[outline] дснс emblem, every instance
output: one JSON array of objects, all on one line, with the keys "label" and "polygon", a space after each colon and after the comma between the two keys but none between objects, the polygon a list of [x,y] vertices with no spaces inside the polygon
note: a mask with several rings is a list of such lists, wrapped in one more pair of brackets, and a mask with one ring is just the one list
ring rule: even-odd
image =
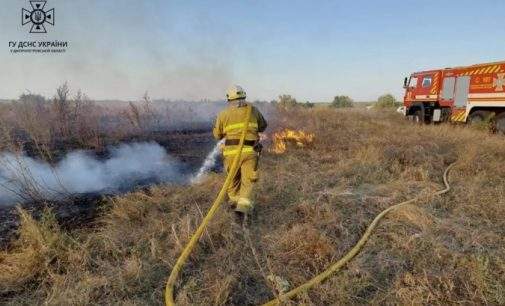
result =
[{"label": "\u0434\u0441\u043d\u0441 emblem", "polygon": [[47,33],[46,29],[44,24],[49,24],[54,25],[54,8],[46,11],[44,10],[47,0],[31,0],[30,3],[33,11],[29,11],[23,8],[22,11],[22,24],[23,26],[29,23],[33,24],[32,25],[29,33]]}]

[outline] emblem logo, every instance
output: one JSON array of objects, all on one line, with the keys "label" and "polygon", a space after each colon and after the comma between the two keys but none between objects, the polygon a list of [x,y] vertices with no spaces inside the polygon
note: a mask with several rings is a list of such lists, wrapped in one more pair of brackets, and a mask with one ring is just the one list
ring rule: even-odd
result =
[{"label": "emblem logo", "polygon": [[504,91],[505,81],[505,73],[499,73],[497,74],[498,78],[494,78],[493,81],[493,86],[496,87],[495,91]]},{"label": "emblem logo", "polygon": [[49,24],[54,26],[55,12],[54,8],[49,10],[44,10],[47,0],[31,0],[30,3],[33,10],[29,11],[23,8],[22,11],[22,24],[23,26],[30,23],[32,25],[29,33],[47,33],[45,26],[45,24]]}]

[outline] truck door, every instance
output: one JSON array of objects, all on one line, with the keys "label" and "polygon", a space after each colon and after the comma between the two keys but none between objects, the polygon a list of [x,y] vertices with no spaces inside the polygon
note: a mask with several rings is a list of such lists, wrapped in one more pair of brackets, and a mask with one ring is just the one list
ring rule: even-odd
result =
[{"label": "truck door", "polygon": [[433,83],[433,74],[428,74],[418,77],[420,78],[419,82],[420,86],[418,86],[416,93],[416,99],[420,99],[421,100],[425,99],[429,99],[431,94],[430,93]]},{"label": "truck door", "polygon": [[411,76],[408,82],[408,84],[406,90],[405,96],[404,98],[405,102],[409,103],[415,99],[415,93],[418,86],[418,77],[416,76]]},{"label": "truck door", "polygon": [[456,79],[455,97],[454,106],[458,108],[465,108],[468,101],[468,97],[470,82],[470,76],[461,76]]}]

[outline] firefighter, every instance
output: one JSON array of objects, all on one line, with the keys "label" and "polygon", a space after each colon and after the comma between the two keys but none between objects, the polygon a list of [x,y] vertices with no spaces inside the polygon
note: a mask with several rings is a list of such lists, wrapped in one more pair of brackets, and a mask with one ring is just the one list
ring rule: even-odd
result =
[{"label": "firefighter", "polygon": [[[263,116],[256,107],[252,106],[250,121],[246,135],[237,172],[230,185],[227,191],[229,200],[234,208],[238,218],[242,219],[251,212],[254,207],[251,197],[252,193],[253,185],[258,179],[258,161],[261,150],[261,145],[259,141],[259,133],[264,131],[267,127],[267,123]],[[245,121],[244,122],[249,104],[245,102],[246,96],[245,91],[239,86],[234,86],[227,90],[226,96],[228,101],[228,106],[218,114],[213,131],[213,136],[218,140],[225,139],[223,149],[223,161],[226,172],[230,171],[235,156],[238,152],[238,147]]]}]

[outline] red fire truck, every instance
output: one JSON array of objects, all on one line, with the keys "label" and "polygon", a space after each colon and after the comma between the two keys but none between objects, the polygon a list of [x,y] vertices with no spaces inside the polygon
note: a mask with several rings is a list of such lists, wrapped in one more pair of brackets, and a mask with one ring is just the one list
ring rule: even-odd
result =
[{"label": "red fire truck", "polygon": [[439,122],[446,121],[466,123],[477,123],[489,120],[497,131],[505,134],[505,61],[461,67],[448,68],[418,72],[412,74],[404,80],[405,95],[404,100],[404,114],[415,121],[422,122]]}]

